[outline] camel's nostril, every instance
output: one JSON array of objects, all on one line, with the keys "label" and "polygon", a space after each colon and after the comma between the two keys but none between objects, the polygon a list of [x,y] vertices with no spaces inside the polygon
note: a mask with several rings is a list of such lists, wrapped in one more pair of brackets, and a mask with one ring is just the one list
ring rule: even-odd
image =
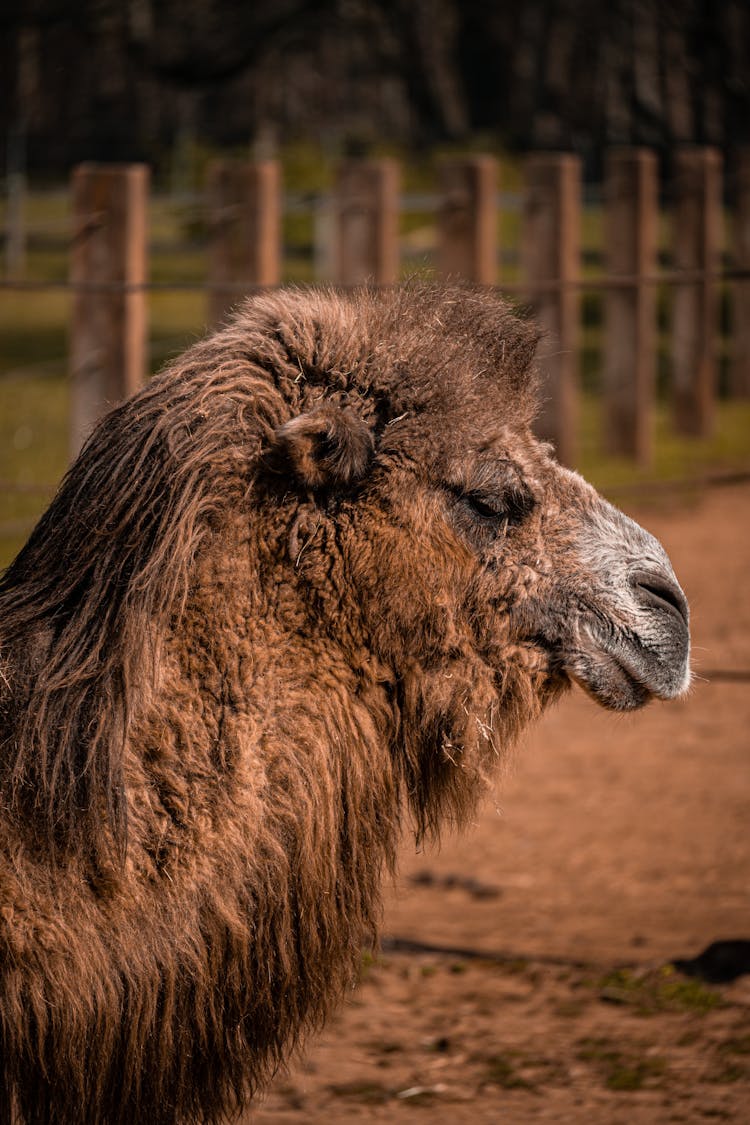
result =
[{"label": "camel's nostril", "polygon": [[689,613],[687,601],[680,587],[666,576],[657,572],[637,572],[630,577],[637,595],[640,601],[654,608],[664,610],[672,614],[676,614],[687,627],[689,619]]}]

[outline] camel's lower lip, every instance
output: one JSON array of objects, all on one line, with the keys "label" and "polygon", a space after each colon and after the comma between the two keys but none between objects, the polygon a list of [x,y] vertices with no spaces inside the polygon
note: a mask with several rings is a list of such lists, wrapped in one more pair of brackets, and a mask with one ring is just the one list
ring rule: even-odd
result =
[{"label": "camel's lower lip", "polygon": [[657,693],[625,664],[609,654],[601,653],[596,660],[585,654],[577,654],[577,659],[569,664],[566,669],[568,676],[599,704],[611,710],[624,711],[636,710],[644,706],[651,700],[657,697]]}]

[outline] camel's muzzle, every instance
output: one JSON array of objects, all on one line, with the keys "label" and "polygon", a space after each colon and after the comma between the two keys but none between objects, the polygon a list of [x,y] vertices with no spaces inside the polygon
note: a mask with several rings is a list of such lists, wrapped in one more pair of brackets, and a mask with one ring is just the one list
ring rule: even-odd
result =
[{"label": "camel's muzzle", "polygon": [[661,545],[635,522],[606,505],[599,511],[600,527],[606,526],[610,534],[605,547],[588,540],[587,562],[592,566],[594,581],[590,594],[584,597],[578,622],[576,642],[566,664],[566,672],[603,705],[618,710],[633,710],[653,698],[672,699],[686,692],[690,682],[689,660],[690,648],[688,603]]}]

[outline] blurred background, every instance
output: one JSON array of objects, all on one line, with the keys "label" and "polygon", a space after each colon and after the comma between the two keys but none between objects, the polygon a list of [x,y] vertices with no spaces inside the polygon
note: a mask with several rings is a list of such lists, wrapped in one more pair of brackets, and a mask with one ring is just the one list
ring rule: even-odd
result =
[{"label": "blurred background", "polygon": [[190,187],[191,162],[214,149],[270,148],[302,140],[332,158],[348,143],[395,143],[425,154],[434,146],[478,140],[516,152],[539,147],[571,148],[583,155],[592,174],[601,167],[603,146],[615,143],[654,145],[665,153],[677,143],[731,145],[748,141],[750,98],[747,81],[749,14],[743,0],[614,0],[605,6],[592,0],[530,0],[517,7],[470,0],[258,0],[251,4],[221,0],[84,0],[73,10],[65,0],[6,0],[2,18],[2,125],[8,138],[26,148],[26,165],[31,172],[59,178],[78,160],[144,161],[155,167],[164,186]]},{"label": "blurred background", "polygon": [[504,781],[502,815],[490,800],[474,832],[436,857],[405,846],[402,878],[387,903],[385,957],[363,965],[363,987],[326,1037],[274,1090],[256,1122],[388,1120],[421,1106],[430,1119],[455,1122],[502,1121],[745,1121],[750,1100],[750,903],[748,896],[750,601],[750,7],[745,0],[530,0],[515,5],[462,0],[7,0],[0,11],[0,127],[2,155],[0,314],[0,569],[16,554],[95,419],[259,287],[295,282],[390,283],[412,276],[463,278],[498,287],[542,323],[545,404],[538,424],[561,456],[663,539],[692,603],[696,678],[691,698],[617,723],[578,694],[548,717],[529,741],[513,779]]},{"label": "blurred background", "polygon": [[743,147],[750,139],[750,10],[744,0],[613,0],[532,0],[514,7],[474,0],[180,0],[98,0],[71,6],[63,0],[9,0],[0,15],[0,120],[4,159],[0,328],[0,565],[15,553],[95,416],[225,314],[251,287],[292,281],[391,282],[419,272],[496,284],[539,317],[548,336],[548,401],[541,424],[562,457],[606,487],[748,466],[750,376],[744,309],[750,309],[750,164]]}]

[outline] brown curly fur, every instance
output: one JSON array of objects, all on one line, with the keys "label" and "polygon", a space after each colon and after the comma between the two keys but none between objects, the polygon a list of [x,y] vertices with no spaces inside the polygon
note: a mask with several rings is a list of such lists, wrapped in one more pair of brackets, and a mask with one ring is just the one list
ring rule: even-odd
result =
[{"label": "brown curly fur", "polygon": [[362,947],[376,938],[381,876],[392,864],[405,812],[420,834],[466,818],[501,752],[562,685],[547,655],[511,637],[504,622],[531,573],[521,557],[505,569],[478,566],[482,531],[462,530],[461,467],[468,440],[488,425],[538,456],[527,428],[534,408],[534,331],[491,294],[414,285],[387,293],[282,292],[255,297],[218,334],[198,344],[102,421],[68,474],[52,504],[0,584],[0,1120],[36,1123],[210,1122],[239,1110],[356,979]]}]

